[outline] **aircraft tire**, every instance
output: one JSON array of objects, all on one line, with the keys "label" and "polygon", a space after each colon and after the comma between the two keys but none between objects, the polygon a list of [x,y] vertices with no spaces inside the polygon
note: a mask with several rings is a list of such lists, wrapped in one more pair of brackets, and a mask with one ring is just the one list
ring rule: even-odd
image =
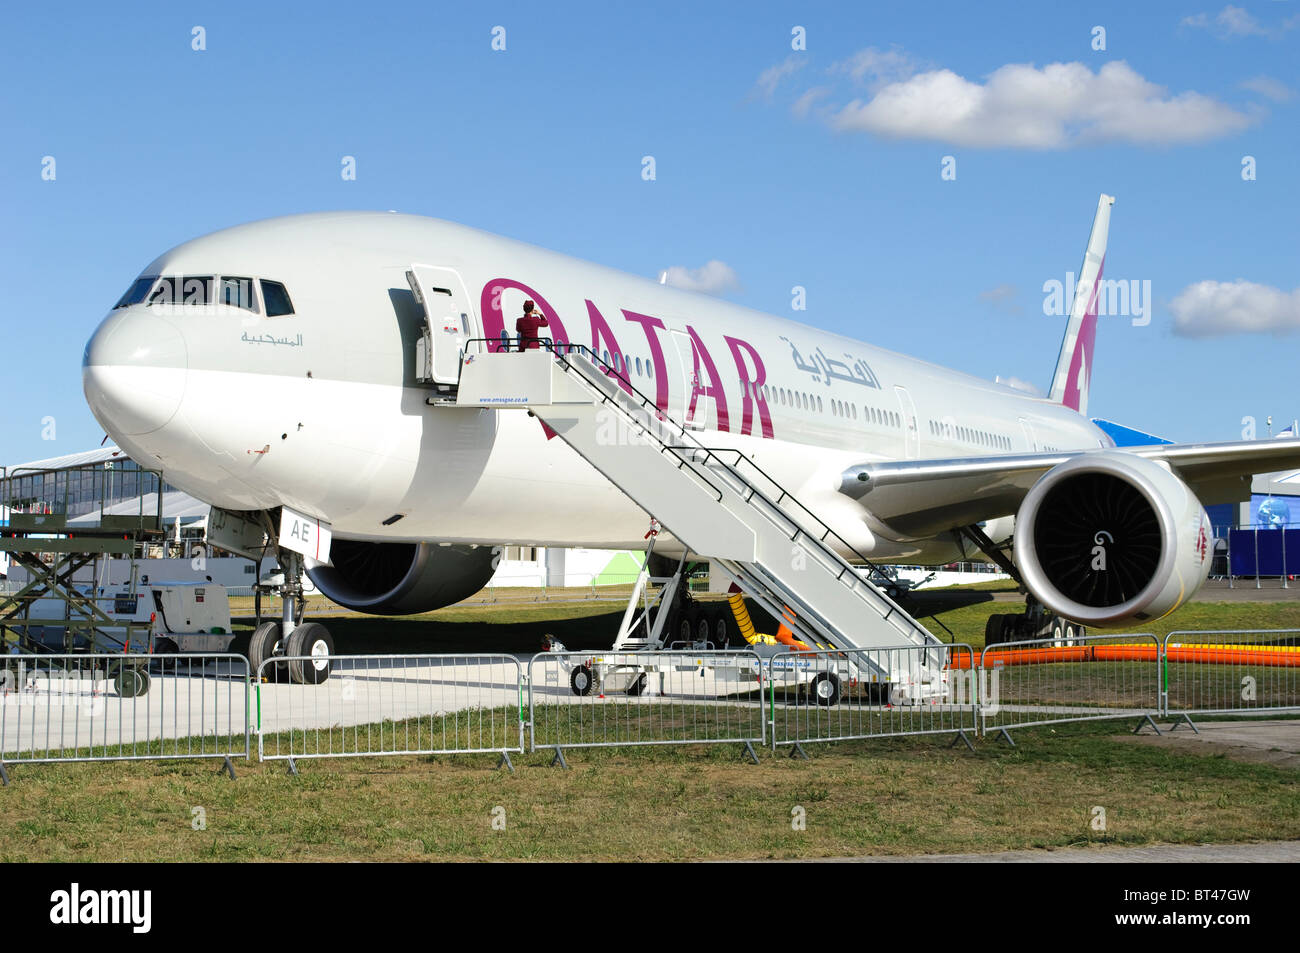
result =
[{"label": "aircraft tire", "polygon": [[279,681],[283,663],[277,663],[262,669],[262,664],[273,658],[280,641],[281,624],[276,621],[267,621],[258,626],[250,638],[248,652],[251,674],[254,679],[264,676],[270,681]]},{"label": "aircraft tire", "polygon": [[293,683],[308,685],[321,684],[329,678],[333,663],[329,656],[334,655],[335,647],[332,637],[325,626],[318,623],[308,622],[296,626],[289,639],[286,655],[310,657],[310,660],[299,658],[289,662],[289,673]]}]

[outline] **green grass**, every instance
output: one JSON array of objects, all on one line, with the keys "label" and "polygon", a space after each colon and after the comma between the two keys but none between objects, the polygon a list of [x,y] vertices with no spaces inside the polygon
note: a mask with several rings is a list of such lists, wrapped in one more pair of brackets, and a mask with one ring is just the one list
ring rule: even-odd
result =
[{"label": "green grass", "polygon": [[[909,739],[813,746],[810,762],[762,754],[759,766],[741,762],[739,746],[569,751],[570,772],[549,767],[549,752],[516,756],[517,774],[494,770],[492,755],[301,761],[296,779],[277,763],[237,765],[238,781],[221,776],[211,762],[11,766],[12,785],[0,791],[0,859],[13,861],[392,860],[668,860],[969,852],[1088,845],[1230,842],[1300,838],[1300,775],[1280,769],[1111,740],[1119,726],[1093,724],[1022,730],[1013,749],[983,740],[974,753],[946,748],[946,739]],[[1093,807],[1106,808],[1107,830],[1092,830]],[[792,830],[793,808],[806,810],[807,830]],[[196,806],[206,813],[206,830],[191,828]],[[503,808],[506,830],[492,829],[493,810]]]}]

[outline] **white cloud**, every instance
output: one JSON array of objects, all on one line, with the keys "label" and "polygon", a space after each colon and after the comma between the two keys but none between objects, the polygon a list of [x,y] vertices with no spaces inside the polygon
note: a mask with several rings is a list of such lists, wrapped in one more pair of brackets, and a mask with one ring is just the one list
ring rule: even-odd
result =
[{"label": "white cloud", "polygon": [[762,98],[770,100],[781,82],[803,68],[807,61],[806,55],[792,54],[782,62],[766,69],[759,76],[754,87]]},{"label": "white cloud", "polygon": [[1232,282],[1202,281],[1188,286],[1175,297],[1170,304],[1176,334],[1187,337],[1207,337],[1246,333],[1282,333],[1300,330],[1300,288],[1289,292],[1270,286],[1238,279]]},{"label": "white cloud", "polygon": [[1241,36],[1256,35],[1265,35],[1266,32],[1252,15],[1242,8],[1228,5],[1216,16],[1215,23],[1229,35]]},{"label": "white cloud", "polygon": [[1105,142],[1125,142],[1149,145],[1203,141],[1239,132],[1252,124],[1254,118],[1193,90],[1170,96],[1165,88],[1148,81],[1122,60],[1105,64],[1095,73],[1082,63],[1052,63],[1040,69],[1028,64],[1009,64],[994,71],[983,84],[966,79],[947,69],[924,72],[884,86],[868,101],[854,100],[834,115],[833,124],[841,130],[866,132],[887,138],[933,140],[971,147],[1053,149]]},{"label": "white cloud", "polygon": [[1258,76],[1245,80],[1239,84],[1241,88],[1257,93],[1277,103],[1284,103],[1290,101],[1295,93],[1285,84],[1277,80],[1264,76]]},{"label": "white cloud", "polygon": [[[1266,27],[1253,15],[1243,8],[1228,4],[1212,18],[1205,12],[1183,17],[1179,25],[1196,29],[1204,29],[1217,33],[1221,38],[1253,36],[1269,36],[1279,31]],[[1296,25],[1296,16],[1286,20],[1281,24],[1280,31],[1285,32]]]},{"label": "white cloud", "polygon": [[672,266],[660,275],[664,277],[663,283],[680,289],[716,295],[737,288],[739,284],[738,277],[733,269],[725,263],[715,259],[708,262],[700,268],[690,269],[683,266]]},{"label": "white cloud", "polygon": [[1005,283],[979,293],[979,299],[992,305],[999,310],[1015,315],[1023,313],[1023,306],[1015,301],[1019,291],[1013,284]]},{"label": "white cloud", "polygon": [[791,111],[796,117],[803,118],[807,116],[817,101],[830,93],[832,89],[822,86],[811,88],[802,94],[791,107]]},{"label": "white cloud", "polygon": [[896,46],[886,51],[871,47],[856,52],[846,59],[832,65],[830,72],[847,74],[855,81],[874,89],[881,85],[901,81],[911,77],[919,70],[914,57]]}]

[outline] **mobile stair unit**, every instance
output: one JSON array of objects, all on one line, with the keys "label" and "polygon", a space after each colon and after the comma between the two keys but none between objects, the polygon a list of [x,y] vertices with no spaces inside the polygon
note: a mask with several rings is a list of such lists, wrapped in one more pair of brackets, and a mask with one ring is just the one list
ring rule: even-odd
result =
[{"label": "mobile stair unit", "polygon": [[691,551],[710,558],[778,620],[793,611],[795,632],[809,648],[844,650],[842,663],[851,678],[894,686],[894,698],[907,704],[945,698],[947,648],[867,577],[876,574],[883,585],[888,579],[867,561],[856,568],[838,553],[831,540],[850,548],[802,504],[739,451],[710,449],[635,389],[628,393],[625,379],[586,348],[566,346],[513,352],[488,350],[465,355],[454,403],[457,407],[527,408]]}]

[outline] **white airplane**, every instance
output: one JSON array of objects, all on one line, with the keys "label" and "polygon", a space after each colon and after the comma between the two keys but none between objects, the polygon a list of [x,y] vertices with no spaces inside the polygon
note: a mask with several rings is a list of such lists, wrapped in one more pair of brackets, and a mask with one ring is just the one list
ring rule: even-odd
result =
[{"label": "white airplane", "polygon": [[[1049,393],[1042,398],[822,330],[444,221],[392,213],[343,212],[287,216],[227,229],[178,245],[147,266],[87,342],[83,363],[84,393],[97,419],[129,456],[221,510],[251,515],[289,547],[281,515],[327,530],[324,550],[305,551],[305,569],[319,589],[343,605],[382,615],[425,611],[461,600],[488,583],[500,544],[623,549],[644,546],[648,514],[531,412],[454,404],[464,358],[510,339],[527,298],[547,320],[544,343],[589,346],[621,381],[714,447],[734,449],[769,473],[833,530],[841,557],[939,565],[983,551],[1015,572],[1035,606],[1085,625],[1119,626],[1167,614],[1191,596],[1207,576],[1211,541],[1203,503],[1247,499],[1251,474],[1300,466],[1300,439],[1120,448],[1086,416],[1097,323],[1096,305],[1113,198],[1101,196]],[[333,645],[318,625],[286,650],[321,654]],[[674,540],[665,533],[656,552],[674,553]]]}]

